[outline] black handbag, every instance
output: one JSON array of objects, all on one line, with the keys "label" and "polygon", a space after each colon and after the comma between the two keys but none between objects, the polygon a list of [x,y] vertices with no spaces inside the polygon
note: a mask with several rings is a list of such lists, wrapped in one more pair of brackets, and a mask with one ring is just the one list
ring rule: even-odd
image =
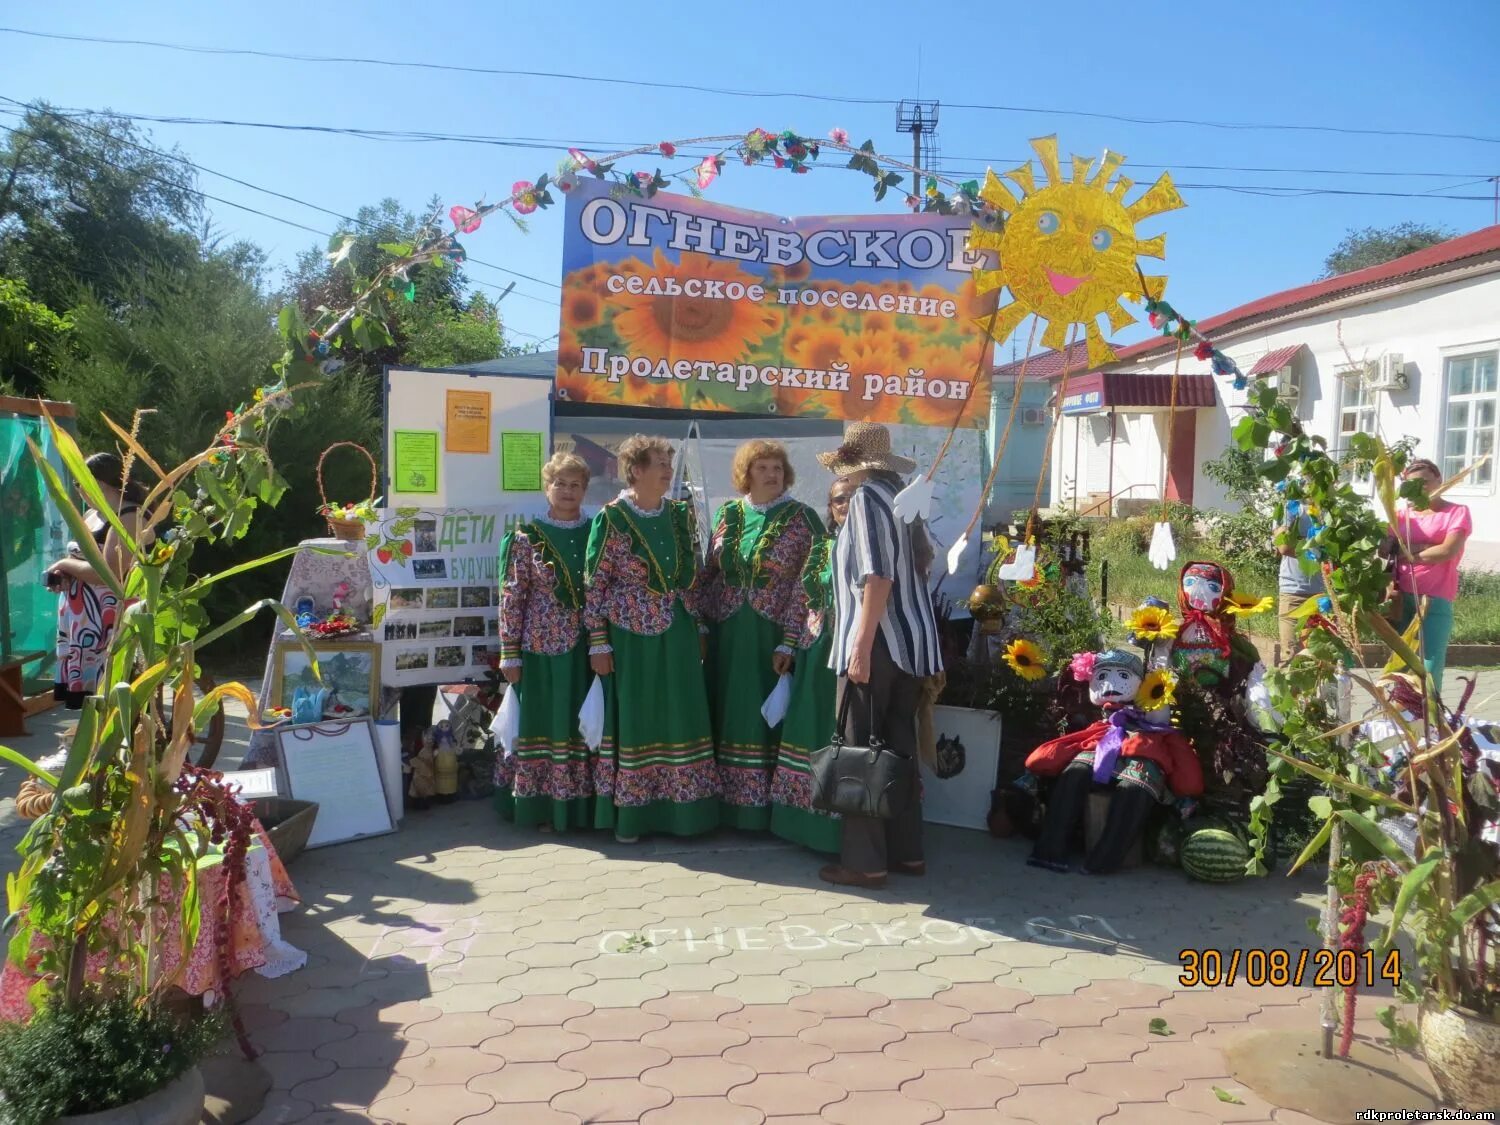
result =
[{"label": "black handbag", "polygon": [[870,747],[845,746],[842,735],[852,693],[847,687],[839,709],[836,729],[830,744],[810,755],[809,766],[812,782],[812,807],[817,810],[847,816],[890,819],[906,810],[914,799],[915,783],[915,758],[895,753],[875,731],[871,721]]}]

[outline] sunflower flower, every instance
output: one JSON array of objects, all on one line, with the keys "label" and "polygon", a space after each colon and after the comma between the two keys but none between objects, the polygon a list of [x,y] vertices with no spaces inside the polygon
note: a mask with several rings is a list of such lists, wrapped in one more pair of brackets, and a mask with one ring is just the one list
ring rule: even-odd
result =
[{"label": "sunflower flower", "polygon": [[1127,628],[1137,641],[1147,642],[1175,637],[1178,631],[1178,624],[1168,610],[1154,606],[1142,606],[1133,612],[1126,622]]},{"label": "sunflower flower", "polygon": [[1275,605],[1272,597],[1266,596],[1257,600],[1247,596],[1236,594],[1230,594],[1225,600],[1224,611],[1230,615],[1239,616],[1252,616],[1269,610]]},{"label": "sunflower flower", "polygon": [[1158,669],[1151,672],[1143,679],[1137,695],[1137,702],[1148,712],[1175,705],[1176,701],[1175,691],[1177,684],[1177,677],[1172,673],[1164,669]]},{"label": "sunflower flower", "polygon": [[1046,677],[1045,657],[1042,651],[1034,642],[1024,639],[1017,639],[1006,648],[1003,661],[1019,676],[1026,681],[1036,681]]}]

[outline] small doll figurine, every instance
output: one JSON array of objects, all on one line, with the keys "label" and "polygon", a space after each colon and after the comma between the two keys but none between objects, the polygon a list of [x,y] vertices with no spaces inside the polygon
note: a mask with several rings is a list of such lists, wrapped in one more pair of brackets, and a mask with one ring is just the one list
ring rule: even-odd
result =
[{"label": "small doll figurine", "polygon": [[331,596],[334,616],[346,612],[346,604],[350,599],[352,592],[352,588],[348,580],[341,580],[334,588]]},{"label": "small doll figurine", "polygon": [[1148,676],[1139,655],[1116,648],[1101,654],[1078,654],[1072,662],[1073,677],[1089,682],[1089,700],[1102,711],[1103,718],[1082,730],[1039,745],[1026,760],[1026,769],[1035,776],[1055,778],[1042,830],[1028,863],[1057,872],[1068,871],[1068,857],[1074,833],[1084,816],[1091,793],[1112,789],[1104,830],[1088,854],[1082,870],[1093,875],[1118,871],[1155,805],[1202,794],[1204,777],[1196,754],[1187,739],[1172,727],[1169,710],[1171,673],[1156,670]]},{"label": "small doll figurine", "polygon": [[407,793],[411,806],[417,809],[425,809],[436,792],[434,741],[432,731],[425,731],[417,748],[404,764],[403,771],[409,778]]},{"label": "small doll figurine", "polygon": [[457,747],[450,720],[443,719],[433,728],[435,788],[436,797],[441,801],[450,802],[455,799],[458,791],[458,758]]}]

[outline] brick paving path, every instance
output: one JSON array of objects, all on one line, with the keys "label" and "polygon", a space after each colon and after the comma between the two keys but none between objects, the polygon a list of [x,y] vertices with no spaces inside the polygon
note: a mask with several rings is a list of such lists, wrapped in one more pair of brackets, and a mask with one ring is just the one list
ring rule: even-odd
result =
[{"label": "brick paving path", "polygon": [[[952,1122],[1143,1125],[1314,1120],[1267,1104],[1227,1077],[1222,1045],[1245,1028],[1316,1028],[1317,996],[1297,989],[1181,990],[1177,981],[1180,947],[1280,946],[1302,940],[1320,893],[1316,880],[1275,878],[1222,887],[1191,884],[1176,871],[1144,870],[1106,879],[1049,875],[1024,866],[1025,845],[952,829],[930,830],[930,877],[895,881],[880,893],[845,893],[816,881],[817,857],[770,841],[728,833],[697,841],[657,840],[630,848],[596,836],[548,838],[498,823],[486,805],[474,802],[411,816],[398,834],[303,854],[292,869],[306,908],[283,919],[286,938],[311,953],[307,969],[276,981],[244,977],[241,1002],[275,1088],[256,1125],[297,1122],[499,1123],[680,1122],[690,1125]],[[1359,1029],[1373,1039],[1378,1000],[1363,999]],[[1164,1019],[1170,1036],[1151,1032],[1152,1019]]]}]

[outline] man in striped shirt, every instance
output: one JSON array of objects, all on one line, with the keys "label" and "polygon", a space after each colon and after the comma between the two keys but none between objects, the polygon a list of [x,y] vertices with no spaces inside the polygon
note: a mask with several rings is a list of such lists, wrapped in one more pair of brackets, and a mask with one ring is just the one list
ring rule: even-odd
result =
[{"label": "man in striped shirt", "polygon": [[[889,430],[877,424],[855,423],[848,428],[844,445],[818,459],[833,472],[858,484],[834,549],[835,631],[830,663],[838,676],[842,735],[847,746],[868,746],[873,732],[898,754],[911,758],[916,770],[917,742],[916,718],[923,679],[942,671],[936,622],[926,578],[933,554],[923,526],[898,520],[893,505],[904,475],[916,468],[913,461],[891,453]],[[924,874],[921,806],[914,793],[906,807],[892,819],[844,817],[841,862],[823,868],[819,876],[831,883],[872,888],[883,886],[888,870],[915,875]]]}]

